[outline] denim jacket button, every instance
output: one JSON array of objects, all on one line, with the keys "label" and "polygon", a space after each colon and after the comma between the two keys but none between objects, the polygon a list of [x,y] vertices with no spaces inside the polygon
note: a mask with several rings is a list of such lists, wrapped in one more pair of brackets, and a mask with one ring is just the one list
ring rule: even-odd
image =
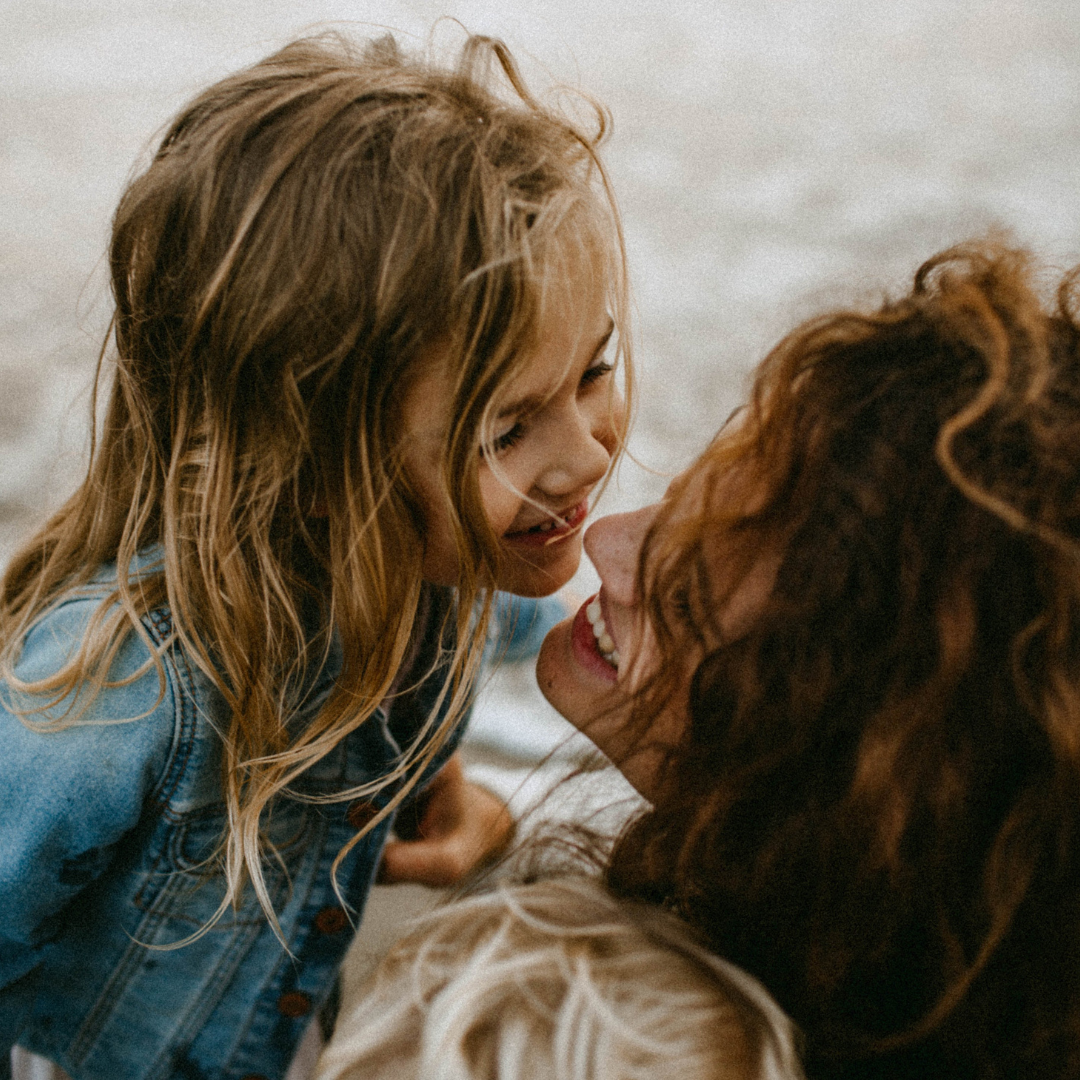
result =
[{"label": "denim jacket button", "polygon": [[326,907],[317,912],[313,921],[315,929],[321,933],[329,935],[341,932],[349,924],[345,911],[339,907]]},{"label": "denim jacket button", "polygon": [[365,800],[358,800],[350,805],[346,814],[346,821],[350,826],[358,831],[368,824],[378,813],[380,808],[372,802]]},{"label": "denim jacket button", "polygon": [[311,1011],[312,1003],[310,997],[305,993],[294,991],[282,994],[277,1001],[277,1009],[279,1013],[289,1018],[298,1018],[306,1015]]}]

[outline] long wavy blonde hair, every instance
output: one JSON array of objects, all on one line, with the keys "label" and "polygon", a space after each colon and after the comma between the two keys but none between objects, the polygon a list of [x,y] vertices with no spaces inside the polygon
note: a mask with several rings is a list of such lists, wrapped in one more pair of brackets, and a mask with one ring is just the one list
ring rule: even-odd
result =
[{"label": "long wavy blonde hair", "polygon": [[[78,723],[92,694],[110,685],[110,665],[128,633],[144,638],[164,689],[162,659],[139,620],[167,602],[176,639],[222,694],[231,717],[224,738],[226,903],[238,903],[247,876],[276,926],[261,870],[260,814],[276,794],[374,713],[406,660],[422,592],[423,512],[402,462],[400,407],[405,389],[435,348],[458,363],[443,469],[461,558],[455,641],[444,692],[424,731],[388,776],[334,798],[368,795],[398,781],[392,811],[463,714],[483,644],[498,544],[484,517],[476,476],[485,423],[497,392],[520,370],[554,280],[582,252],[607,282],[613,318],[625,327],[624,253],[617,211],[597,149],[609,125],[601,108],[592,132],[532,97],[503,43],[470,37],[455,68],[404,56],[389,36],[360,48],[335,35],[299,41],[200,93],[170,125],[149,167],[129,185],[115,215],[110,260],[116,311],[96,377],[113,368],[111,395],[82,486],[14,558],[2,582],[2,673],[26,724],[50,729]],[[65,595],[115,560],[116,589],[103,600],[79,648],[56,674],[35,682],[20,682],[13,671],[26,633]],[[304,731],[288,727],[300,687],[324,663],[333,631],[339,634],[344,658],[336,690]],[[139,574],[132,564],[150,548],[158,563]]]}]

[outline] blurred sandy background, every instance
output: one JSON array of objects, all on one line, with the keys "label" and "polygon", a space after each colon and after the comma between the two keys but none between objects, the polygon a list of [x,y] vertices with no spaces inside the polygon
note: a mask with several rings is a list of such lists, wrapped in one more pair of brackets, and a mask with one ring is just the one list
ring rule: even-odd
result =
[{"label": "blurred sandy background", "polygon": [[[454,15],[471,30],[504,37],[536,86],[563,83],[584,88],[609,106],[616,122],[607,157],[624,212],[634,291],[641,395],[632,449],[649,471],[627,462],[604,498],[608,510],[652,501],[742,398],[746,375],[780,333],[820,307],[899,290],[921,260],[943,246],[999,226],[1061,267],[1080,260],[1080,4],[1075,0],[646,0],[635,4],[584,0],[192,0],[0,0],[0,564],[19,537],[70,491],[82,465],[93,363],[109,314],[103,262],[111,213],[130,171],[152,145],[154,134],[194,91],[301,34],[332,22],[360,36],[392,28],[422,44],[440,15]],[[471,772],[526,808],[584,746],[539,698],[527,667],[503,671],[487,687],[472,728]],[[420,889],[377,888],[346,974],[348,992],[408,913],[432,902]],[[630,806],[618,776],[608,769],[547,803],[547,813],[578,818],[611,806],[615,819]],[[450,47],[461,31],[443,25],[435,39]],[[531,769],[554,746],[558,760],[542,770]],[[576,584],[586,594],[595,580],[586,567]]]},{"label": "blurred sandy background", "polygon": [[[237,0],[213,4],[198,0],[3,0],[0,48],[0,561],[25,530],[69,491],[82,463],[92,365],[108,316],[103,260],[111,212],[128,175],[164,122],[196,89],[304,32],[332,22],[360,36],[392,27],[422,44],[439,15],[454,15],[471,30],[502,36],[518,54],[535,86],[563,83],[584,88],[611,107],[616,127],[606,155],[625,216],[634,291],[641,397],[632,448],[660,476],[627,462],[605,499],[606,508],[626,507],[655,497],[741,398],[747,372],[782,331],[823,304],[858,300],[901,285],[923,258],[945,245],[1000,225],[1062,266],[1080,258],[1080,5],[1074,0],[714,0],[707,2],[594,3],[587,0]],[[524,759],[539,755],[563,730],[532,696],[529,672],[510,672],[493,687],[479,714],[476,737]],[[450,46],[461,32],[444,24],[435,39]]]}]

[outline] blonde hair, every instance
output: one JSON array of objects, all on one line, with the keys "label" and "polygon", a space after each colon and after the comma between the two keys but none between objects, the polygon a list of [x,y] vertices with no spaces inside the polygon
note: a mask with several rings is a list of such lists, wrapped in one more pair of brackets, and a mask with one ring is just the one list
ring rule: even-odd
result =
[{"label": "blonde hair", "polygon": [[[397,782],[395,797],[368,830],[399,803],[463,713],[480,656],[498,551],[479,498],[477,464],[493,396],[521,369],[551,286],[576,251],[605,277],[614,320],[625,331],[624,252],[617,212],[597,150],[607,126],[601,109],[594,134],[540,104],[527,90],[504,44],[472,36],[454,70],[404,56],[389,36],[360,50],[340,36],[300,40],[201,93],[173,121],[149,167],[129,185],[115,215],[110,257],[114,295],[114,385],[83,485],[11,562],[0,598],[1,672],[25,724],[50,729],[78,722],[94,692],[109,685],[109,667],[127,633],[143,637],[165,690],[161,656],[139,619],[167,602],[175,637],[220,692],[230,712],[224,755],[226,905],[238,902],[247,876],[276,928],[261,869],[260,814],[273,796],[373,714],[407,661],[422,598],[423,505],[402,466],[402,395],[435,351],[458,361],[442,477],[452,504],[460,567],[459,602],[447,618],[456,646],[438,659],[446,687],[423,730],[390,774],[327,800],[368,796]],[[58,673],[31,683],[13,674],[24,636],[65,594],[115,559],[118,585],[103,601],[82,643]],[[304,731],[287,727],[306,686],[324,664],[336,630],[344,655],[337,689]],[[157,561],[136,574],[133,560],[149,551]]]},{"label": "blonde hair", "polygon": [[374,1076],[404,1080],[664,1080],[675,1075],[681,1080],[795,1080],[800,1076],[790,1023],[762,987],[744,972],[704,951],[677,920],[660,911],[615,900],[591,877],[568,877],[499,888],[436,910],[390,952],[370,981],[368,994],[338,1020],[335,1034],[319,1061],[315,1080],[365,1080]]}]

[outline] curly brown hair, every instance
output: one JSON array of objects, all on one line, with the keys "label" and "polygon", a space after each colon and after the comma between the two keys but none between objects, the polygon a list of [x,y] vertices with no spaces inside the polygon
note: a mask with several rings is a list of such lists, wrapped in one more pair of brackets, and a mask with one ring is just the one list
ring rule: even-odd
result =
[{"label": "curly brown hair", "polygon": [[[812,320],[789,336],[763,361],[748,411],[733,433],[722,433],[691,471],[696,490],[723,487],[725,494],[668,529],[675,499],[663,506],[642,550],[639,580],[663,653],[672,658],[687,633],[673,616],[672,596],[717,596],[716,549],[722,542],[726,580],[770,549],[782,552],[770,596],[738,639],[717,643],[704,615],[689,627],[708,647],[689,684],[689,729],[665,767],[653,810],[632,824],[615,848],[607,877],[617,892],[668,903],[704,931],[715,950],[759,977],[803,1029],[810,1077],[1080,1077],[1080,331],[1076,311],[1077,269],[1062,279],[1052,311],[1039,297],[1029,256],[989,242],[950,249],[920,267],[910,294],[869,314],[842,312]],[[658,676],[639,708],[639,723],[673,687]],[[684,619],[701,602],[677,605]]]}]

